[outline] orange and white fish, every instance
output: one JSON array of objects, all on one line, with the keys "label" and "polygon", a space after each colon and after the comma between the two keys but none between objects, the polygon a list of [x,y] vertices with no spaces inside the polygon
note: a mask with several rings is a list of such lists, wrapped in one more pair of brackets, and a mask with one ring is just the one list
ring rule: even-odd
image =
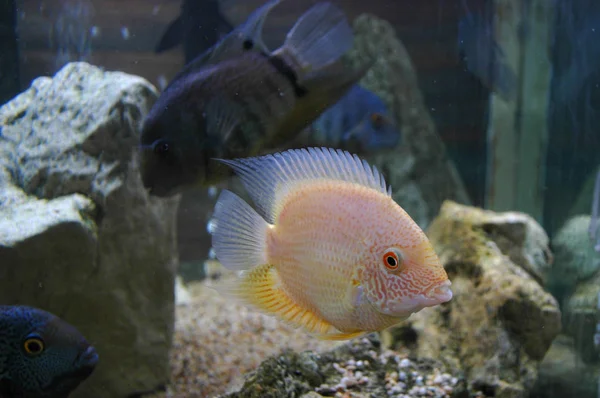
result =
[{"label": "orange and white fish", "polygon": [[382,175],[365,161],[344,151],[324,148],[309,148],[288,151],[260,157],[220,161],[232,167],[239,176],[256,205],[258,212],[233,192],[223,191],[217,202],[213,218],[212,241],[216,256],[226,268],[239,271],[237,279],[224,290],[263,312],[276,315],[283,320],[320,338],[330,340],[345,340],[367,333],[382,330],[404,320],[421,309],[449,301],[452,297],[448,276],[426,235],[405,211],[394,201]]}]

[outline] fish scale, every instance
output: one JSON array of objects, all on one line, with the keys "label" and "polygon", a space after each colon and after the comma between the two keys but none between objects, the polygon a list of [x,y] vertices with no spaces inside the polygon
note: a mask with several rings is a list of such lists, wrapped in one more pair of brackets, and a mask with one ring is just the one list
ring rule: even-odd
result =
[{"label": "fish scale", "polygon": [[335,340],[349,339],[365,333],[382,330],[407,318],[413,313],[452,299],[448,277],[425,234],[403,209],[394,202],[383,178],[377,169],[347,152],[325,148],[309,148],[253,158],[222,161],[238,174],[258,210],[252,208],[238,196],[228,191],[222,191],[215,207],[212,235],[215,255],[226,268],[243,272],[235,279],[218,288],[252,306],[273,315],[320,338]]}]

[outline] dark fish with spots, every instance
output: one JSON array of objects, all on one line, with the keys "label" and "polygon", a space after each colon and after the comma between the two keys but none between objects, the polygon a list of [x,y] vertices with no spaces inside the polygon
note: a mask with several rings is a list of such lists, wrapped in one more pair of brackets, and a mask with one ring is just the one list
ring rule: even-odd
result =
[{"label": "dark fish with spots", "polygon": [[71,325],[54,315],[40,309],[24,306],[0,306],[0,398],[65,398],[82,382],[89,377],[95,368],[98,361],[98,356],[93,346]]},{"label": "dark fish with spots", "polygon": [[290,141],[329,107],[334,104],[364,75],[369,66],[353,69],[346,67],[340,58],[352,47],[353,38],[352,30],[343,12],[331,3],[318,3],[302,15],[288,34],[282,47],[271,53],[262,42],[262,25],[269,12],[280,1],[272,1],[254,12],[247,21],[186,67],[167,87],[150,112],[144,124],[141,136],[141,169],[144,186],[155,196],[170,196],[192,185],[210,185],[228,177],[231,171],[213,159],[253,156],[281,146]]}]

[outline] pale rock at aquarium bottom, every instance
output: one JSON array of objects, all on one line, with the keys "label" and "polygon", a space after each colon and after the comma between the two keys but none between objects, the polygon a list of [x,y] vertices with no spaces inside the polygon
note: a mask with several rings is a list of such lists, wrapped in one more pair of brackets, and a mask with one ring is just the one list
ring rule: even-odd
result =
[{"label": "pale rock at aquarium bottom", "polygon": [[543,289],[542,283],[552,261],[547,235],[535,220],[526,214],[515,212],[498,213],[445,201],[438,216],[429,227],[427,233],[449,275],[454,296],[450,302],[413,314],[405,324],[382,332],[382,340],[391,348],[408,347],[415,356],[437,358],[452,369],[463,372],[471,388],[497,398],[524,398],[528,396],[538,378],[538,366],[561,329],[561,314],[556,299]]},{"label": "pale rock at aquarium bottom", "polygon": [[177,260],[175,236],[175,217],[178,199],[162,200],[150,198],[142,185],[136,155],[141,122],[158,96],[156,90],[144,79],[119,72],[108,72],[85,63],[71,63],[62,68],[53,78],[43,77],[36,79],[28,89],[0,109],[0,303],[32,305],[55,313],[79,329],[97,348],[100,360],[95,372],[70,396],[76,398],[124,397],[160,388],[169,382],[169,355],[174,325],[174,270]]}]

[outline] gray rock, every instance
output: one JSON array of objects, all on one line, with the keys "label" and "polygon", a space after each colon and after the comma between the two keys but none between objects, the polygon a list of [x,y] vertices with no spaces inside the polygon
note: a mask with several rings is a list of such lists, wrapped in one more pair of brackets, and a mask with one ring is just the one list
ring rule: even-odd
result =
[{"label": "gray rock", "polygon": [[597,334],[600,327],[600,273],[594,277],[578,284],[572,294],[565,299],[563,306],[565,333],[572,337],[574,341],[574,349],[584,363],[600,363],[600,346],[597,342],[598,339]]},{"label": "gray rock", "polygon": [[579,215],[571,218],[563,225],[553,239],[552,243],[555,255],[555,263],[550,273],[550,287],[556,295],[561,297],[572,292],[578,283],[588,280],[594,276],[600,269],[600,254],[594,250],[594,245],[590,240],[588,230],[590,223],[590,215]]},{"label": "gray rock", "polygon": [[540,365],[539,375],[539,379],[532,393],[531,398],[563,398],[567,397],[588,398],[598,398],[598,394],[599,390],[598,386],[600,371],[600,366],[596,365],[583,364],[576,353],[573,340],[569,337],[561,334],[554,342]]},{"label": "gray rock", "polygon": [[372,397],[403,396],[408,397],[463,397],[476,396],[477,390],[469,390],[460,374],[450,373],[439,361],[426,358],[410,359],[405,355],[382,349],[376,333],[366,337],[354,339],[328,352],[316,354],[309,351],[298,353],[288,350],[263,362],[257,370],[247,375],[245,383],[239,391],[223,396],[227,398],[268,398],[291,397],[315,398],[326,396],[367,398]]},{"label": "gray rock", "polygon": [[143,79],[118,72],[108,72],[84,63],[73,63],[66,66],[52,78],[37,78],[30,88],[0,109],[0,302],[4,304],[23,304],[36,306],[55,313],[76,326],[98,349],[101,361],[95,372],[72,396],[77,397],[123,397],[140,392],[153,390],[167,383],[169,378],[168,351],[171,344],[174,320],[174,269],[177,259],[175,239],[175,216],[178,199],[162,200],[150,198],[143,188],[139,174],[136,153],[140,123],[157,96],[154,88]]},{"label": "gray rock", "polygon": [[552,242],[555,253],[555,263],[550,273],[549,282],[549,288],[561,303],[564,315],[563,320],[566,333],[574,339],[574,349],[585,363],[600,362],[600,348],[595,342],[596,327],[600,322],[599,300],[600,296],[600,253],[595,251],[588,232],[590,221],[590,215],[579,215],[571,218],[561,227]]}]

